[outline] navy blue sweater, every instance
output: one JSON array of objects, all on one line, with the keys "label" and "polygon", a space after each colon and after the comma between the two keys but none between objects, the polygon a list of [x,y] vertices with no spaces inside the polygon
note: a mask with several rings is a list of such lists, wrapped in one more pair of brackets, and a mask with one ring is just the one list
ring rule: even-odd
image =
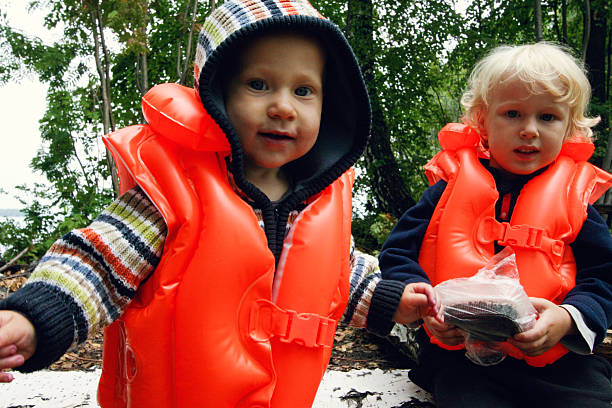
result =
[{"label": "navy blue sweater", "polygon": [[[417,262],[421,244],[435,208],[446,186],[446,182],[440,181],[426,190],[417,204],[405,212],[394,228],[383,246],[379,259],[383,279],[379,282],[373,296],[367,323],[368,329],[380,335],[387,335],[394,325],[392,318],[406,283],[430,281]],[[595,345],[605,339],[606,331],[612,323],[612,237],[606,223],[593,207],[589,205],[587,218],[575,241],[570,245],[575,258],[577,270],[576,285],[567,295],[562,303],[574,306],[582,313],[585,323],[596,334]],[[530,175],[509,177],[498,170],[484,165],[494,178],[500,198],[510,193],[510,210],[506,218],[500,218],[502,199],[498,200],[496,207],[496,216],[499,222],[509,220],[522,187],[540,171]],[[496,245],[496,251],[503,249]]]}]

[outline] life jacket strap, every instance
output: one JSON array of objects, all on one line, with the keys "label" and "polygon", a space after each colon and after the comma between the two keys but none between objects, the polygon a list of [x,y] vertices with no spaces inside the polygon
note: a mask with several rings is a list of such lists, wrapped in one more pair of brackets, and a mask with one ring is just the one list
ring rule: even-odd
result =
[{"label": "life jacket strap", "polygon": [[565,244],[562,240],[557,240],[550,238],[544,229],[524,224],[518,225],[512,225],[507,222],[499,222],[493,217],[485,217],[478,227],[477,238],[481,243],[490,243],[496,240],[499,245],[528,249],[536,249],[545,253],[550,259],[554,268],[558,271],[564,254]]},{"label": "life jacket strap", "polygon": [[259,299],[253,305],[250,316],[249,334],[252,339],[259,342],[264,342],[277,335],[280,341],[288,343],[293,342],[308,347],[323,347],[332,348],[337,325],[337,321],[314,313],[297,313],[296,311],[283,309],[266,299]]}]

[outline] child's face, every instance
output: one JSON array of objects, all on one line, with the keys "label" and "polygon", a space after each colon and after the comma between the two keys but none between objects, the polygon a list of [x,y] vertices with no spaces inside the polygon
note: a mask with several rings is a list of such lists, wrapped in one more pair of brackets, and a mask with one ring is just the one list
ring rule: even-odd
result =
[{"label": "child's face", "polygon": [[319,130],[323,98],[323,76],[325,57],[321,47],[313,40],[299,35],[285,34],[264,37],[256,40],[245,50],[240,61],[241,65],[238,72],[229,82],[226,94],[226,111],[241,140],[245,154],[245,172],[260,169],[276,169],[306,154],[316,142]]},{"label": "child's face", "polygon": [[544,91],[538,94],[533,94],[519,79],[513,79],[505,82],[492,91],[488,109],[481,118],[480,128],[483,136],[487,140],[491,158],[490,163],[492,167],[499,168],[511,173],[524,175],[532,173],[548,165],[557,157],[568,133],[570,114],[570,108],[568,104],[555,101],[555,97],[548,92]]}]

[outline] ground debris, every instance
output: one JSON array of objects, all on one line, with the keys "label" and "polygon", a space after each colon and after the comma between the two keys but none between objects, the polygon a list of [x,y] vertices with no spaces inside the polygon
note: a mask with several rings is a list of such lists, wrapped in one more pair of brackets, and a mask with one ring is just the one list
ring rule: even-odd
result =
[{"label": "ground debris", "polygon": [[363,400],[370,396],[380,395],[379,393],[375,393],[370,391],[360,392],[354,389],[352,389],[344,395],[340,396],[340,400],[345,401],[350,401],[355,404],[355,408],[362,408],[363,404]]},{"label": "ground debris", "polygon": [[11,293],[19,289],[26,282],[28,277],[30,273],[27,265],[12,265],[0,273],[0,300],[4,299]]},{"label": "ground debris", "polygon": [[329,366],[330,369],[340,371],[347,371],[359,369],[372,369],[379,368],[383,370],[412,368],[414,365],[414,361],[393,343],[394,339],[380,337],[370,333],[363,329],[358,329],[345,326],[339,326],[336,334],[334,346]]},{"label": "ground debris", "polygon": [[410,397],[410,401],[405,402],[398,406],[392,408],[435,408],[435,406],[433,403],[426,401],[422,401],[416,398],[412,397]]},{"label": "ground debris", "polygon": [[370,391],[360,392],[352,388],[349,392],[339,398],[342,400],[355,400],[360,401],[366,398],[371,395],[373,396],[379,394]]}]

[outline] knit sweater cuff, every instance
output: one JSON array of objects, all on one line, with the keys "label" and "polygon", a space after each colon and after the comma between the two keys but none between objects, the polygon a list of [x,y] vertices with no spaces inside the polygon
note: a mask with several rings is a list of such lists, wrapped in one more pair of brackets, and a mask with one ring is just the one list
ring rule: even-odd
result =
[{"label": "knit sweater cuff", "polygon": [[46,368],[61,357],[71,345],[75,337],[74,322],[73,317],[67,305],[62,302],[56,291],[41,283],[34,282],[26,285],[6,299],[0,302],[0,310],[10,310],[21,313],[30,320],[36,330],[37,342],[35,353],[21,366],[15,369],[21,372],[30,372]]},{"label": "knit sweater cuff", "polygon": [[390,280],[381,280],[377,285],[372,296],[371,303],[366,325],[368,330],[380,336],[387,336],[395,324],[393,317],[397,309],[406,284],[405,282]]}]

